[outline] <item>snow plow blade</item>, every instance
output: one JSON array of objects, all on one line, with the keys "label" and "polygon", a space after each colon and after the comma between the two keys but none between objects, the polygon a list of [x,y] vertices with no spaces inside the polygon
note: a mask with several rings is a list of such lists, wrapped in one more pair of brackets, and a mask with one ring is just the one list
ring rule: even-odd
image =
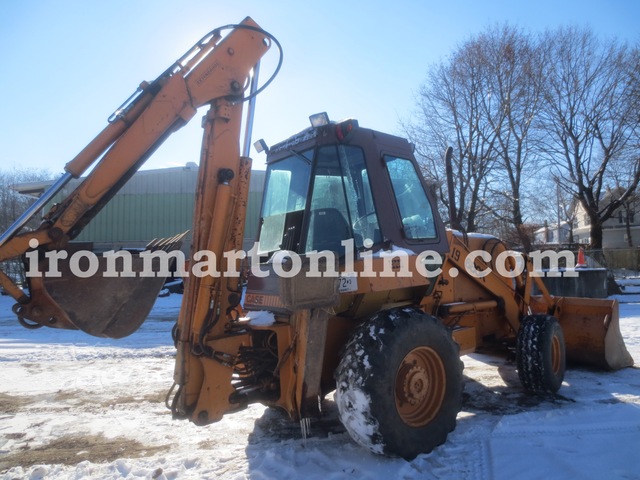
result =
[{"label": "snow plow blade", "polygon": [[565,338],[567,359],[572,362],[586,364],[609,370],[616,370],[634,365],[634,362],[627,349],[620,331],[619,320],[619,306],[616,300],[564,297],[557,300],[556,313]]},{"label": "snow plow blade", "polygon": [[[126,267],[127,275],[122,275],[122,269],[125,264],[121,259],[117,261],[118,276],[113,275],[105,256],[97,255],[98,269],[96,273],[87,277],[76,276],[70,267],[71,262],[67,259],[58,261],[59,277],[44,275],[30,279],[29,289],[31,294],[30,301],[24,304],[18,304],[13,308],[21,324],[29,328],[36,328],[43,326],[66,329],[77,329],[94,336],[109,338],[122,338],[135,332],[146,319],[166,279],[166,275],[156,276],[147,276],[144,260],[138,252],[127,252],[130,256],[131,268]],[[183,235],[170,239],[154,242],[145,249],[153,251],[162,250],[167,253],[180,247]],[[145,261],[153,265],[153,273],[162,271],[159,268],[161,261],[158,257]],[[47,261],[40,261],[39,272],[47,272]],[[87,266],[80,262],[80,270],[86,270]],[[146,275],[141,275],[144,268]]]}]

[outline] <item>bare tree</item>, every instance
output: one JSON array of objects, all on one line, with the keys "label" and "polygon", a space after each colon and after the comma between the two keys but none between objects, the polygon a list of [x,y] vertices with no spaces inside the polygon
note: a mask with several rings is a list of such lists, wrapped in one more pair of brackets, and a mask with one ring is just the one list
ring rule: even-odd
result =
[{"label": "bare tree", "polygon": [[605,198],[608,203],[616,202],[619,206],[616,211],[618,222],[624,224],[627,244],[628,247],[633,247],[633,240],[631,227],[634,222],[639,200],[637,192],[627,195],[624,200],[620,200],[621,197],[626,194],[626,189],[618,184],[615,188],[608,188],[606,193]]},{"label": "bare tree", "polygon": [[[516,239],[515,243],[529,250],[532,238],[523,210],[526,177],[536,171],[532,164],[538,159],[532,147],[532,123],[540,104],[541,68],[537,47],[528,36],[515,29],[506,26],[492,29],[463,44],[448,60],[431,70],[418,98],[419,113],[407,131],[418,148],[426,174],[431,176],[438,188],[442,204],[450,207],[443,209],[443,215],[450,218],[451,226],[461,225],[470,231],[481,229],[496,231],[497,227]],[[456,192],[452,200],[446,180],[442,154],[448,144],[453,146],[453,178]]]},{"label": "bare tree", "polygon": [[[419,93],[417,115],[411,123],[405,126],[408,135],[417,146],[417,153],[426,176],[431,179],[438,191],[442,204],[448,208],[442,209],[442,214],[453,225],[464,227],[470,232],[478,229],[478,217],[482,212],[481,197],[483,193],[484,181],[495,163],[495,153],[493,149],[495,139],[487,124],[482,118],[486,79],[486,72],[478,55],[479,43],[471,40],[458,49],[449,61],[441,63],[431,70]],[[445,172],[444,152],[449,145],[453,147],[452,164],[455,189],[455,205],[450,205]]]},{"label": "bare tree", "polygon": [[[15,188],[17,185],[32,182],[46,180],[51,178],[51,174],[48,171],[21,169],[14,168],[10,170],[0,170],[0,233],[4,233],[23,212],[35,201],[34,197],[20,194]],[[2,262],[1,268],[3,272],[11,277],[18,284],[23,284],[25,279],[22,262],[18,259],[13,259]],[[34,228],[38,226],[40,219],[35,217],[24,228]]]},{"label": "bare tree", "polygon": [[4,232],[35,200],[35,198],[18,193],[15,187],[20,184],[48,180],[52,178],[51,173],[43,170],[35,170],[14,168],[9,170],[0,170],[0,232]]},{"label": "bare tree", "polygon": [[512,225],[517,237],[517,243],[530,252],[532,240],[531,227],[525,223],[526,181],[538,172],[538,157],[533,136],[533,121],[537,115],[541,104],[542,67],[538,48],[529,36],[509,26],[489,30],[478,38],[482,62],[488,73],[483,105],[483,118],[487,123],[492,136],[486,140],[497,143],[495,150],[500,168],[494,169],[490,177],[489,188],[491,194],[488,200],[491,211],[503,221]]},{"label": "bare tree", "polygon": [[[589,29],[563,28],[546,34],[542,39],[546,49],[544,78],[546,79],[545,92],[540,126],[546,134],[547,141],[543,149],[553,164],[561,184],[570,187],[574,196],[583,206],[590,220],[591,248],[602,248],[602,226],[636,189],[640,180],[640,156],[637,151],[640,118],[639,112],[638,83],[640,78],[638,50],[613,40],[601,41]],[[622,195],[612,202],[602,202],[606,188],[614,185],[614,172],[626,171]]]},{"label": "bare tree", "polygon": [[[560,195],[545,189],[544,178],[553,179],[562,189],[562,198],[567,194],[583,206],[590,220],[592,247],[602,246],[602,225],[635,191],[640,180],[640,115],[640,51],[614,40],[600,41],[589,29],[563,28],[534,38],[508,26],[490,29],[463,44],[446,60],[431,69],[418,97],[418,113],[405,129],[415,144],[426,175],[431,178],[444,205],[442,213],[454,225],[464,225],[471,231],[485,227],[495,231],[505,231],[527,251],[531,245],[532,216],[546,200],[548,211],[558,212]],[[455,195],[448,195],[443,155],[448,144],[453,146],[453,171]],[[602,202],[606,189],[614,186],[623,188],[621,196],[612,202]],[[571,205],[572,201],[564,199],[563,205]]]},{"label": "bare tree", "polygon": [[636,208],[637,202],[638,202],[637,195],[635,194],[628,196],[626,200],[622,204],[620,211],[622,215],[626,233],[627,245],[629,248],[633,248],[633,239],[631,226],[633,225]]}]

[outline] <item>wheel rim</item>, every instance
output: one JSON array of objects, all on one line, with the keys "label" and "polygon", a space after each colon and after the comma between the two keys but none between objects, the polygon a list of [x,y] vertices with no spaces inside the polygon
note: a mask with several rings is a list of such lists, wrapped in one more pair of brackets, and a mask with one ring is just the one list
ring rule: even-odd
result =
[{"label": "wheel rim", "polygon": [[561,368],[561,348],[560,339],[555,334],[552,338],[551,352],[552,356],[551,358],[552,366],[552,370],[555,375],[559,375]]},{"label": "wheel rim", "polygon": [[440,357],[432,348],[422,346],[411,350],[404,358],[396,373],[395,386],[395,401],[397,411],[404,423],[413,427],[421,427],[432,421],[442,406],[446,389],[446,377],[444,365]]}]

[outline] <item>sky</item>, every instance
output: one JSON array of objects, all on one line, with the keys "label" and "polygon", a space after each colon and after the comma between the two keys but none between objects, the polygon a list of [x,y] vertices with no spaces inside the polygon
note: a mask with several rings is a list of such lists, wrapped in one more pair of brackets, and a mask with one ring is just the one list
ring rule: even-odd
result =
[{"label": "sky", "polygon": [[[492,26],[508,24],[533,33],[560,26],[573,25],[590,27],[599,35],[634,42],[640,41],[640,2],[636,0],[539,0],[535,2],[494,0],[336,1],[299,2],[286,0],[196,0],[22,1],[0,1],[0,169],[17,168],[48,170],[56,178],[67,163],[106,126],[109,115],[126,100],[143,80],[152,81],[203,36],[218,26],[237,23],[248,15],[280,41],[284,51],[284,65],[272,84],[257,99],[253,139],[263,138],[270,146],[309,126],[308,115],[326,111],[332,120],[357,118],[361,126],[401,135],[401,121],[411,119],[416,96],[430,66],[442,61],[466,40]],[[142,168],[164,168],[199,161],[202,109],[188,125],[171,136]],[[277,57],[274,48],[262,62],[261,80],[268,77]],[[264,169],[264,155],[251,150],[255,168]]]}]

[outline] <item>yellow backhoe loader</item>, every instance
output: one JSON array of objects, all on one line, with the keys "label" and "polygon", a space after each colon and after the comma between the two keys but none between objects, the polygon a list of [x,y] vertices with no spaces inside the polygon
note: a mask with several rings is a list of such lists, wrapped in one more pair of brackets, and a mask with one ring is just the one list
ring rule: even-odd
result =
[{"label": "yellow backhoe loader", "polygon": [[[170,402],[173,415],[203,426],[255,402],[284,409],[303,426],[320,413],[322,399],[333,389],[341,420],[354,440],[376,453],[412,458],[444,442],[462,405],[462,356],[488,344],[515,351],[522,388],[532,392],[557,392],[563,381],[566,359],[614,370],[633,364],[620,334],[617,301],[555,297],[548,294],[529,257],[511,252],[497,237],[446,230],[406,139],[360,127],[355,119],[332,123],[323,115],[313,116],[311,127],[267,149],[267,169],[258,243],[249,251],[242,250],[251,162],[248,157],[254,98],[268,83],[258,89],[257,72],[261,57],[274,45],[282,52],[276,39],[248,18],[239,24],[222,27],[207,35],[153,82],[145,83],[112,116],[107,127],[66,165],[63,177],[0,238],[0,261],[22,257],[29,271],[28,288],[22,291],[5,272],[0,272],[0,286],[16,300],[14,311],[24,326],[79,329],[96,336],[119,338],[135,331],[145,319],[165,278],[149,273],[151,254],[167,253],[178,245],[181,237],[153,243],[149,251],[137,253],[119,264],[128,274],[104,275],[114,258],[74,258],[69,247],[76,236],[167,136],[190,120],[200,106],[210,106],[203,120],[204,133],[193,223],[193,238],[182,306],[173,334],[177,352]],[[24,224],[47,205],[70,179],[80,177],[93,165],[93,169],[67,198],[50,207],[38,229],[28,231]],[[55,259],[61,276],[47,276]],[[241,152],[243,119],[246,129]]]}]

